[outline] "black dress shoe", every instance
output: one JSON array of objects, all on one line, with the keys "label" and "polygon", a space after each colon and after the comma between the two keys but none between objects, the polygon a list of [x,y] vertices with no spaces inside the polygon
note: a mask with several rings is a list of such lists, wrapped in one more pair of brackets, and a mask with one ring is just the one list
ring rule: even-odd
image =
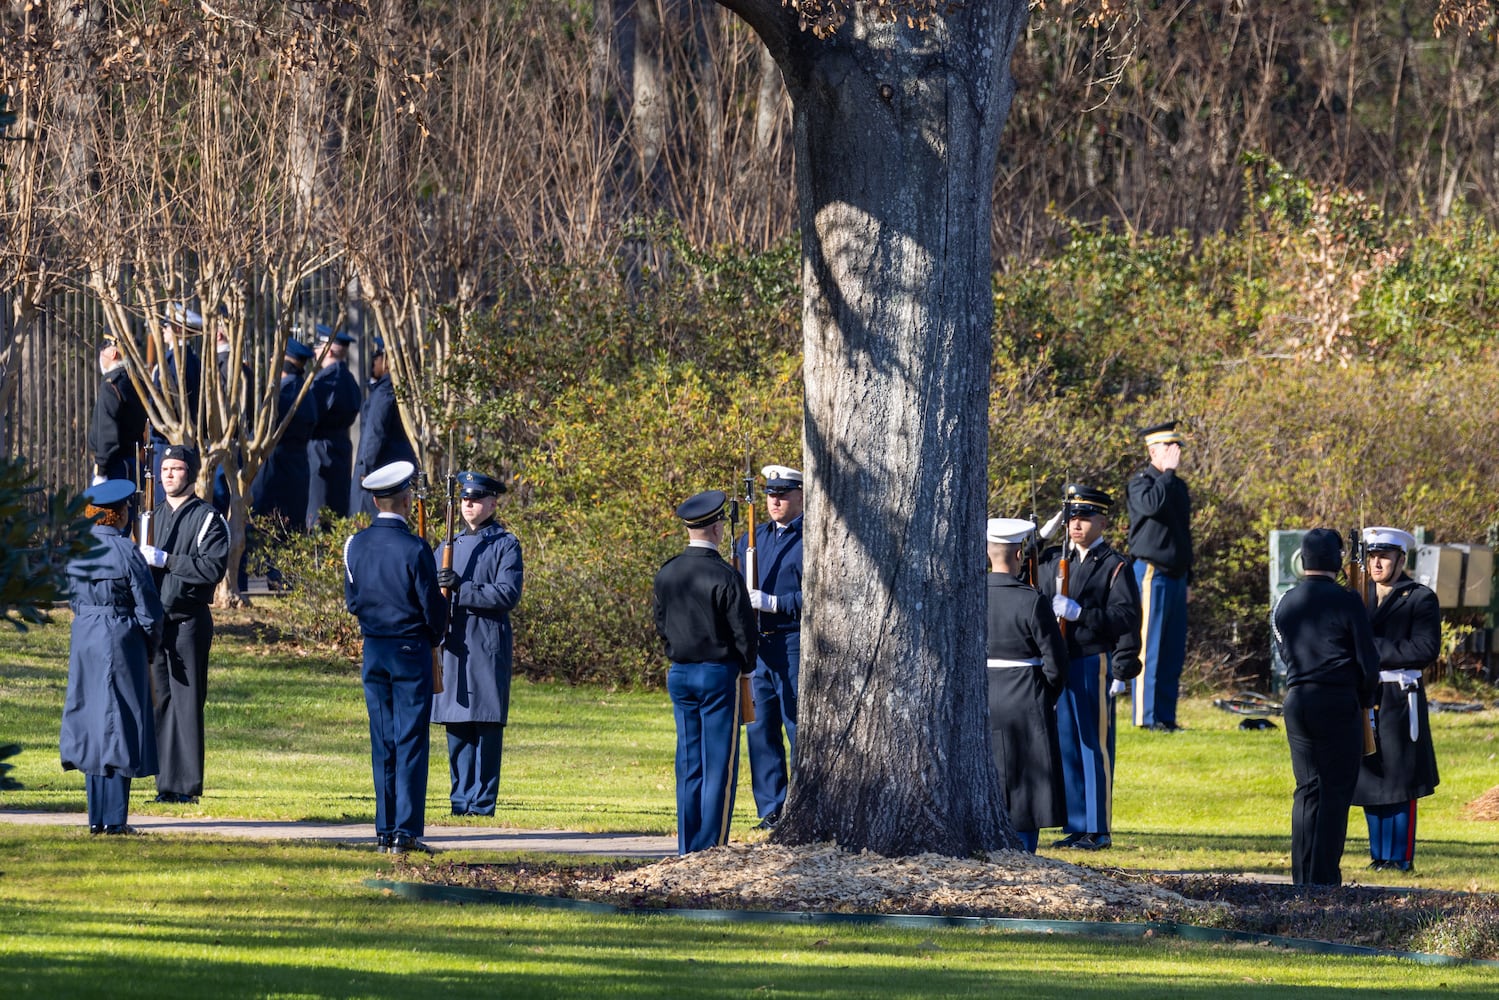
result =
[{"label": "black dress shoe", "polygon": [[377,837],[377,844],[376,848],[378,853],[388,853],[392,846],[394,839],[394,835],[390,834],[379,834]]},{"label": "black dress shoe", "polygon": [[1072,848],[1086,834],[1080,833],[1072,833],[1061,839],[1052,842],[1050,846],[1054,848]]},{"label": "black dress shoe", "polygon": [[416,838],[403,834],[395,834],[388,849],[388,853],[397,854],[403,854],[413,852],[422,852],[430,855],[434,852],[426,845]]},{"label": "black dress shoe", "polygon": [[1085,833],[1071,846],[1075,849],[1086,850],[1098,850],[1109,849],[1112,843],[1110,835],[1105,833]]},{"label": "black dress shoe", "polygon": [[127,824],[118,824],[114,825],[106,825],[103,829],[104,835],[135,835],[139,833],[137,829]]},{"label": "black dress shoe", "polygon": [[779,820],[779,812],[775,811],[761,818],[760,821],[753,829],[758,830],[770,831],[774,830]]},{"label": "black dress shoe", "polygon": [[102,824],[90,824],[89,831],[91,835],[96,835],[103,834],[105,830],[105,826]]}]

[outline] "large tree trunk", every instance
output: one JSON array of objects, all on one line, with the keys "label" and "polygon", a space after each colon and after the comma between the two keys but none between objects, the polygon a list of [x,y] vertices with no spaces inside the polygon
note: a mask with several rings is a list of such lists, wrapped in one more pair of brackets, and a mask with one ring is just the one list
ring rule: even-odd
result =
[{"label": "large tree trunk", "polygon": [[994,0],[934,19],[926,31],[879,23],[861,8],[829,39],[791,31],[777,38],[777,12],[752,4],[730,2],[760,33],[780,64],[792,99],[804,265],[806,522],[801,697],[791,797],[775,839],[796,843],[831,840],[893,856],[929,851],[957,855],[1016,845],[993,765],[987,726],[984,560],[988,386],[992,351],[991,198],[998,143],[1014,89],[1008,66],[1028,11],[1025,0]]}]

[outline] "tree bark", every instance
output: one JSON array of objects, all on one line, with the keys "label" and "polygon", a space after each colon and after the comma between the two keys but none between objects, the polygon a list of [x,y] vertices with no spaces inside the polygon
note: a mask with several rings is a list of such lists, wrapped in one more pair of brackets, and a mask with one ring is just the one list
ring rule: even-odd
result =
[{"label": "tree bark", "polygon": [[991,197],[1000,135],[1014,91],[1009,61],[1028,14],[1024,0],[968,5],[920,30],[879,22],[862,7],[829,39],[796,32],[772,5],[730,1],[778,58],[792,102],[804,279],[806,522],[800,706],[791,797],[774,838],[790,844],[831,840],[843,847],[899,856],[928,851],[958,856],[1016,845],[992,761],[987,723],[984,559],[988,387],[992,352]]}]

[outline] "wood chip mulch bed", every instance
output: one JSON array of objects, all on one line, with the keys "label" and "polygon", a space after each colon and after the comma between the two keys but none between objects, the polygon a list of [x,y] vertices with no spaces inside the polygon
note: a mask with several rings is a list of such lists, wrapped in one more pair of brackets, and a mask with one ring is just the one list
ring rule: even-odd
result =
[{"label": "wood chip mulch bed", "polygon": [[970,916],[1127,922],[1169,920],[1202,926],[1468,958],[1499,959],[1499,896],[1428,890],[1401,891],[1375,887],[1299,888],[1240,876],[1144,873],[1086,867],[1024,853],[994,852],[984,860],[928,855],[900,858],[844,852],[833,846],[735,845],[654,862],[473,864],[413,859],[397,865],[397,879],[509,892],[584,899],[635,908],[675,908]]}]

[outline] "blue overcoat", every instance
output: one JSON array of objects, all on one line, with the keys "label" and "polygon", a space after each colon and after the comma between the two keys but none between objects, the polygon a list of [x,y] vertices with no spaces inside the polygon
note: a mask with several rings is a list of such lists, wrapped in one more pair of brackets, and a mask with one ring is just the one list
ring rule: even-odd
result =
[{"label": "blue overcoat", "polygon": [[390,374],[386,375],[370,384],[359,418],[359,441],[351,492],[349,514],[366,513],[373,514],[375,509],[370,494],[360,486],[361,480],[372,472],[388,464],[399,461],[416,462],[416,454],[406,434],[401,420]]},{"label": "blue overcoat", "polygon": [[[476,531],[460,534],[454,542],[453,568],[461,580],[451,599],[452,609],[442,655],[444,691],[434,697],[432,721],[439,723],[476,722],[507,723],[513,660],[513,635],[509,614],[522,597],[523,563],[519,540],[494,520]],[[437,563],[441,565],[446,542],[437,550]]]},{"label": "blue overcoat", "polygon": [[[253,511],[256,515],[280,514],[297,531],[306,525],[310,474],[307,445],[320,416],[315,394],[309,391],[296,406],[293,417],[269,458],[259,471],[252,487]],[[283,420],[302,388],[303,376],[289,373],[282,376],[278,394],[277,421]]]},{"label": "blue overcoat", "polygon": [[60,735],[60,758],[63,769],[94,775],[140,777],[158,772],[148,655],[156,648],[164,612],[147,565],[130,540],[114,528],[96,524],[92,531],[97,547],[88,555],[72,560],[66,568],[72,613],[68,679]]},{"label": "blue overcoat", "polygon": [[363,395],[358,383],[345,362],[340,361],[321,368],[314,377],[310,392],[316,399],[319,410],[319,418],[308,444],[310,474],[308,520],[315,520],[318,510],[326,506],[339,516],[348,516],[354,454],[350,431],[361,410]]}]

